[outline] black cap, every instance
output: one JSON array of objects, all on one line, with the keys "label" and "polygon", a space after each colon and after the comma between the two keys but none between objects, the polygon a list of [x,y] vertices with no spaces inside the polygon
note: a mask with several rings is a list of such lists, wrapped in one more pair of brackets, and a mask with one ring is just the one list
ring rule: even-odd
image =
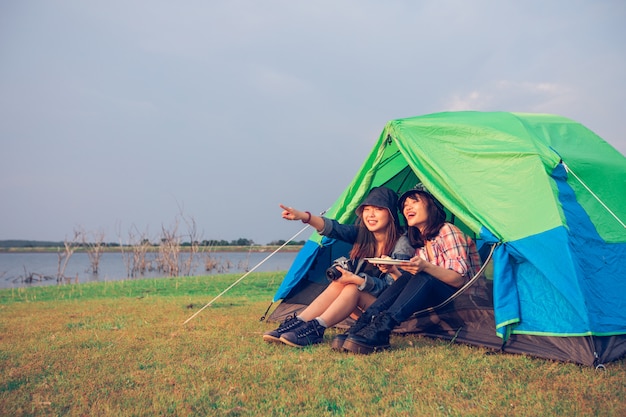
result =
[{"label": "black cap", "polygon": [[398,204],[397,193],[394,191],[386,187],[373,187],[367,196],[356,209],[356,214],[360,216],[364,206],[373,206],[387,208],[392,216],[396,225],[399,225]]},{"label": "black cap", "polygon": [[402,194],[398,200],[398,207],[402,210],[404,202],[408,197],[418,193],[422,194],[426,194],[430,196],[437,207],[437,208],[445,214],[444,206],[434,197],[422,183],[418,183],[411,189],[406,191]]}]

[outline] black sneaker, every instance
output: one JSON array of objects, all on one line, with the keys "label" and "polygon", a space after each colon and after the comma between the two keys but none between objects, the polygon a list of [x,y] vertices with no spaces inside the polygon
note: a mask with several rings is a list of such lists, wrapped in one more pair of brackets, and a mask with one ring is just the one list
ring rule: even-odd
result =
[{"label": "black sneaker", "polygon": [[280,341],[290,346],[297,347],[303,347],[320,343],[323,341],[324,332],[326,328],[320,324],[317,320],[314,319],[305,323],[305,324],[292,331],[283,333],[280,338]]},{"label": "black sneaker", "polygon": [[283,333],[295,330],[298,327],[306,323],[304,321],[297,318],[297,313],[294,313],[293,316],[287,317],[280,325],[277,329],[263,333],[263,341],[270,342],[279,343],[281,342],[280,338]]}]

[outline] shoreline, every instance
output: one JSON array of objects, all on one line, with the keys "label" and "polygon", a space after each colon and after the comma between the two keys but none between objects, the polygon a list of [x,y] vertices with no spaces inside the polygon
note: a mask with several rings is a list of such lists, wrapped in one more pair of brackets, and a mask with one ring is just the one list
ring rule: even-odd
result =
[{"label": "shoreline", "polygon": [[[273,252],[281,246],[279,245],[259,245],[257,246],[219,246],[207,247],[201,246],[196,253],[231,252]],[[65,252],[65,248],[61,246],[54,247],[16,247],[0,248],[0,253],[50,253]],[[122,247],[118,246],[112,247],[107,246],[100,249],[104,253],[119,253],[132,251],[133,247],[129,246]],[[283,252],[298,252],[304,245],[286,245],[280,250]],[[86,247],[75,247],[73,253],[85,252],[89,252],[90,248]],[[180,246],[180,253],[187,253],[192,251],[189,246]],[[153,246],[148,248],[148,252],[159,252],[159,246]]]}]

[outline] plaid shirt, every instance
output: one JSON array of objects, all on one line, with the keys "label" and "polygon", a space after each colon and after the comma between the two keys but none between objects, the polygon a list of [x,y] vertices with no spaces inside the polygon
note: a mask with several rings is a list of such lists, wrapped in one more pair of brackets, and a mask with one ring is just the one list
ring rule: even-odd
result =
[{"label": "plaid shirt", "polygon": [[459,228],[450,223],[444,223],[436,237],[429,241],[432,251],[432,256],[429,257],[427,247],[425,246],[416,250],[416,255],[438,266],[452,270],[462,275],[464,279],[464,283],[468,282],[480,269],[481,265],[481,261],[474,241],[463,233]]}]

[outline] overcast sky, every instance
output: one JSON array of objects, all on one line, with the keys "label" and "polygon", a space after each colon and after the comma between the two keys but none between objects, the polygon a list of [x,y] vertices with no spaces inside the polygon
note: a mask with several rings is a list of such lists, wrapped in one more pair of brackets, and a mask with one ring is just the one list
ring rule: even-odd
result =
[{"label": "overcast sky", "polygon": [[[353,178],[388,120],[450,110],[518,111],[558,114],[581,122],[626,155],[626,4],[623,0],[513,1],[370,1],[161,1],[5,0],[0,3],[0,139],[2,148],[0,170],[0,239],[64,240],[73,237],[74,230],[103,231],[107,242],[127,241],[131,229],[157,240],[162,227],[171,230],[178,219],[181,234],[188,230],[182,219],[195,220],[200,239],[251,239],[260,244],[293,236],[303,226],[280,219],[279,202],[316,213],[329,207]],[[296,240],[307,239],[309,230]]]}]

